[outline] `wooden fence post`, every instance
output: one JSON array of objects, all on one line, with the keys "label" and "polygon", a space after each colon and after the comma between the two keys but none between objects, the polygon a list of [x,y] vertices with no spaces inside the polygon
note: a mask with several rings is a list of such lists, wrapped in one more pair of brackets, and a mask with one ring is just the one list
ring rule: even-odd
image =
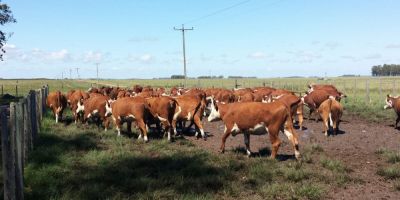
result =
[{"label": "wooden fence post", "polygon": [[[9,125],[6,112],[5,108],[1,110],[0,115],[0,121],[2,125],[1,128],[1,143],[2,155],[3,177],[4,199],[16,199],[15,194],[15,177],[14,158],[13,154],[14,152],[11,146],[11,142],[12,138],[10,133],[9,130]],[[12,110],[15,111],[15,109]]]},{"label": "wooden fence post", "polygon": [[4,94],[3,84],[2,86],[1,84],[1,96],[5,95]]},{"label": "wooden fence post", "polygon": [[[23,140],[23,132],[24,128],[23,115],[24,115],[23,110],[23,103],[17,102],[19,103],[15,103],[16,107],[15,125],[14,130],[15,128],[15,141],[14,146],[16,158],[15,160],[16,174],[15,172],[16,178],[15,176],[16,182],[16,195],[17,199],[23,199],[23,188],[24,190],[23,183],[23,152],[22,148]],[[14,133],[14,131],[11,132]]]},{"label": "wooden fence post", "polygon": [[38,133],[40,131],[40,127],[41,113],[41,97],[40,90],[36,90],[36,96],[35,94],[36,100],[35,99],[36,115],[36,121]]},{"label": "wooden fence post", "polygon": [[28,101],[29,108],[30,112],[31,125],[32,129],[30,141],[30,149],[34,148],[33,147],[33,145],[39,130],[37,118],[37,109],[36,104],[37,106],[36,99],[36,92],[33,90],[31,90],[30,93],[30,97]]},{"label": "wooden fence post", "polygon": [[27,97],[28,98],[24,98],[19,101],[23,103],[23,122],[24,122],[23,126],[22,139],[23,137],[22,144],[22,151],[23,157],[22,162],[23,160],[23,166],[25,166],[24,163],[26,162],[28,153],[29,151],[29,137],[31,130],[30,119],[30,114],[28,104],[29,93]]}]

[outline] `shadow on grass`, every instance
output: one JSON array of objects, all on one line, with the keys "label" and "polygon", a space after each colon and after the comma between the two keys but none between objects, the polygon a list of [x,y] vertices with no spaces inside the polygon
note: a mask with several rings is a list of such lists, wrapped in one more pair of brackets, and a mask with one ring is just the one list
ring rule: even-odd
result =
[{"label": "shadow on grass", "polygon": [[[263,148],[262,148],[257,152],[252,152],[251,157],[270,157],[271,155],[271,150],[267,147]],[[292,160],[296,160],[295,156],[293,155],[281,154],[277,154],[276,159],[276,160],[281,161]],[[241,146],[234,148],[233,151],[234,153],[238,153],[246,155],[247,153],[245,147],[239,147]]]},{"label": "shadow on grass", "polygon": [[39,173],[38,176],[47,177],[43,178],[32,176],[29,181],[31,192],[27,195],[27,199],[71,198],[76,199],[97,199],[120,198],[147,199],[173,199],[180,195],[185,196],[205,196],[216,193],[223,188],[224,179],[228,179],[229,175],[225,170],[208,165],[201,156],[195,155],[191,156],[173,155],[172,156],[160,157],[131,156],[115,159],[111,159],[106,161],[100,165],[91,166],[85,165],[73,165],[67,168],[47,171]]}]

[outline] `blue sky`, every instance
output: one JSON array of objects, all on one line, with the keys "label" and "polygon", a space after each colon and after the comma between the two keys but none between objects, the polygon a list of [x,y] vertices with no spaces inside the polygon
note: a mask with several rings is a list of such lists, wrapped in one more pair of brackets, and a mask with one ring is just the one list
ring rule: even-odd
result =
[{"label": "blue sky", "polygon": [[[14,33],[7,43],[5,59],[0,65],[0,78],[30,78],[37,77],[60,78],[62,73],[69,77],[69,69],[79,67],[81,78],[96,77],[95,63],[100,63],[100,78],[141,78],[168,77],[173,74],[182,74],[182,52],[181,33],[173,30],[174,26],[180,27],[182,23],[188,22],[185,26],[195,28],[186,34],[188,76],[195,77],[201,75],[235,75],[265,77],[306,76],[322,75],[335,76],[346,74],[354,74],[369,75],[371,66],[386,63],[400,63],[400,0],[339,0],[331,1],[309,0],[215,0],[190,1],[158,0],[107,1],[81,0],[58,1],[50,0],[34,1],[2,0],[10,6],[18,23],[1,27],[8,32]],[[212,16],[196,20],[206,15],[241,2],[245,2],[238,6]],[[75,69],[71,76],[76,77]]]}]

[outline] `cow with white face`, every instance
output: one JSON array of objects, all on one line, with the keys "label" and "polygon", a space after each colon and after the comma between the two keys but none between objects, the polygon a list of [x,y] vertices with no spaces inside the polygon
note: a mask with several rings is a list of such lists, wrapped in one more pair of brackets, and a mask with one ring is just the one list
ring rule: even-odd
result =
[{"label": "cow with white face", "polygon": [[397,128],[397,125],[400,120],[400,97],[398,96],[394,97],[389,94],[388,93],[386,100],[386,106],[385,104],[384,109],[388,109],[393,108],[397,115],[396,122],[394,125],[395,128]]}]

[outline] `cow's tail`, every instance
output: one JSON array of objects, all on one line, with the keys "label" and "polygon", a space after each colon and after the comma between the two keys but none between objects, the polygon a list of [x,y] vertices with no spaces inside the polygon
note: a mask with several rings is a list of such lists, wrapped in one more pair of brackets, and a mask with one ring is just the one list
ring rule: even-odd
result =
[{"label": "cow's tail", "polygon": [[330,126],[333,126],[332,113],[332,101],[334,101],[330,98],[328,99],[329,103],[328,101],[329,105],[328,104],[329,112],[329,118]]},{"label": "cow's tail", "polygon": [[[182,110],[181,107],[176,99],[172,99],[173,102],[171,102],[175,104],[175,109],[178,109],[178,111],[174,113],[173,118],[173,120],[177,120],[177,119],[180,114]],[[171,107],[173,106],[171,103]]]}]

